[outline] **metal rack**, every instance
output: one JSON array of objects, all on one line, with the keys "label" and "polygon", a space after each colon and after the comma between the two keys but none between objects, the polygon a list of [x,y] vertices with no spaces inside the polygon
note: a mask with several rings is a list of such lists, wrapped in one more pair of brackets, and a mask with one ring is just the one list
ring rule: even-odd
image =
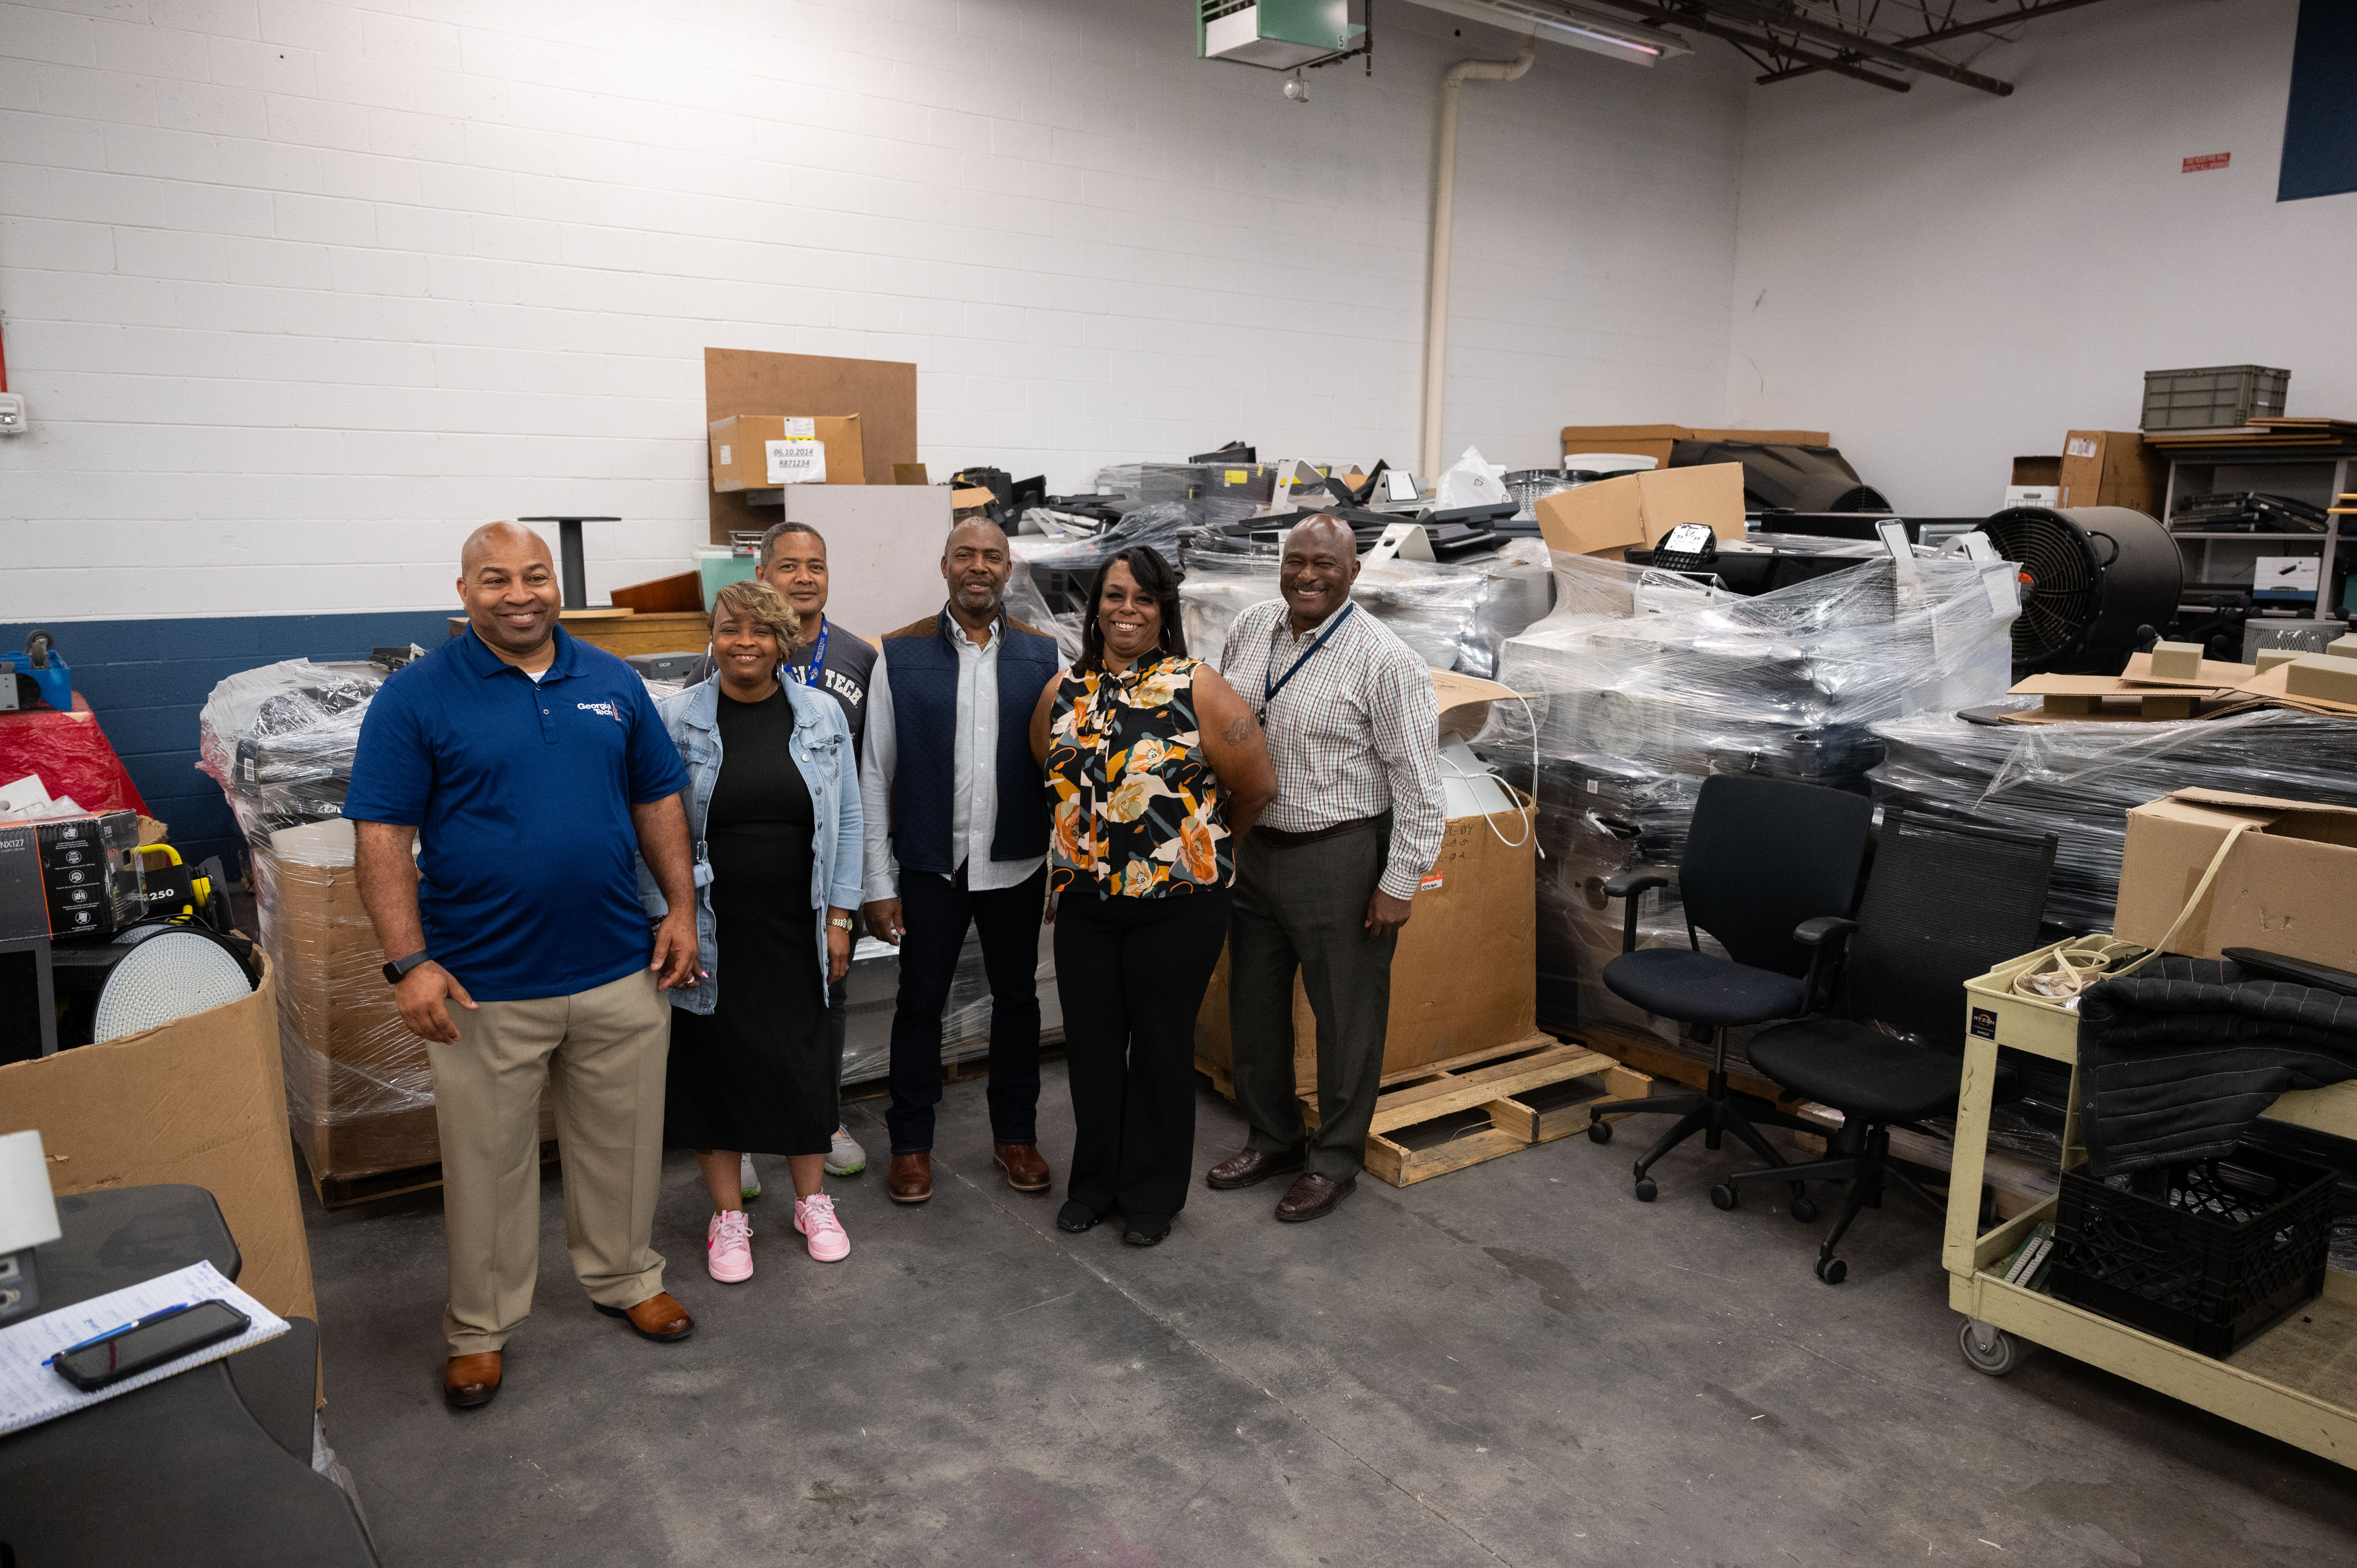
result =
[{"label": "metal rack", "polygon": [[[2074,1029],[2021,1028],[2011,1010],[1996,1008],[1995,1039],[1967,1034],[1943,1251],[1953,1308],[1964,1315],[1958,1339],[1967,1363],[1994,1376],[2011,1371],[2019,1359],[2015,1336],[2075,1358],[2340,1464],[2357,1466],[2357,1274],[2328,1268],[2322,1294],[2222,1361],[2001,1278],[2007,1261],[2038,1224],[2053,1219],[2058,1200],[2050,1198],[1984,1234],[1978,1230],[1979,1206],[2000,1044],[2070,1064],[2072,1075],[2060,1163],[2066,1170],[2085,1162],[2077,1111],[2080,1101]],[[2357,1082],[2279,1096],[2268,1117],[2344,1137],[2357,1137]],[[2002,986],[2033,954],[1982,977]],[[1968,1012],[1987,998],[1968,993]]]},{"label": "metal rack", "polygon": [[[2181,495],[2203,494],[2216,488],[2215,474],[2222,469],[2305,467],[2315,471],[2298,486],[2298,498],[2329,508],[2340,504],[2338,499],[2351,489],[2352,462],[2357,462],[2357,452],[2343,447],[2292,454],[2272,452],[2262,455],[2229,446],[2205,449],[2170,457],[2161,521],[2169,526]],[[2219,542],[2307,547],[2269,553],[2289,554],[2319,553],[2318,593],[2313,614],[2320,618],[2336,614],[2340,607],[2332,599],[2341,524],[2336,517],[2322,532],[2170,532],[2179,542],[2189,585],[2222,585],[2213,572]],[[2189,468],[2209,470],[2212,481],[2200,486],[2180,482],[2181,472]],[[2184,542],[2198,542],[2200,549],[2185,549]]]}]

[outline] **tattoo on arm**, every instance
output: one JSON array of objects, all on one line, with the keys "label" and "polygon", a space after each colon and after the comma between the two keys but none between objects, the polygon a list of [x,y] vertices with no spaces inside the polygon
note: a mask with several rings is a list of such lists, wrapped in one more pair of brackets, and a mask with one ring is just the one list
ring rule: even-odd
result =
[{"label": "tattoo on arm", "polygon": [[1255,727],[1254,719],[1247,713],[1234,719],[1227,728],[1224,738],[1227,744],[1233,746],[1241,746],[1250,737]]}]

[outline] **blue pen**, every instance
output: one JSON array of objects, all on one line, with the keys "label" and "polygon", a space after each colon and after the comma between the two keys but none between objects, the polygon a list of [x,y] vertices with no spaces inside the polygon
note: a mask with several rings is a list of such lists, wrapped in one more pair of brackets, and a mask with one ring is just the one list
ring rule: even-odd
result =
[{"label": "blue pen", "polygon": [[192,1302],[176,1305],[70,1346],[44,1359],[43,1366],[53,1365],[59,1357],[69,1355],[165,1320],[189,1310],[199,1303]]}]

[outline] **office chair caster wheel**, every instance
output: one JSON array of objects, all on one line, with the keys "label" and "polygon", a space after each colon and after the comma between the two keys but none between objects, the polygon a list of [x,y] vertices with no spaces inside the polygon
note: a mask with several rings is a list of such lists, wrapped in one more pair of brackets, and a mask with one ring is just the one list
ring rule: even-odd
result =
[{"label": "office chair caster wheel", "polygon": [[1958,1336],[1959,1346],[1965,1361],[1976,1370],[1994,1377],[2008,1375],[2018,1365],[2020,1359],[2018,1344],[2011,1336],[1989,1324],[1967,1317],[1960,1326]]},{"label": "office chair caster wheel", "polygon": [[1813,1201],[1805,1197],[1797,1197],[1791,1201],[1790,1211],[1797,1222],[1811,1223],[1818,1218],[1818,1209]]},{"label": "office chair caster wheel", "polygon": [[1655,1200],[1658,1191],[1656,1184],[1650,1177],[1639,1176],[1634,1184],[1634,1194],[1639,1201],[1650,1203]]},{"label": "office chair caster wheel", "polygon": [[1612,1140],[1613,1131],[1610,1122],[1600,1120],[1592,1120],[1587,1130],[1589,1140],[1593,1143],[1599,1144],[1609,1144]]},{"label": "office chair caster wheel", "polygon": [[1729,1183],[1712,1187],[1709,1193],[1710,1201],[1715,1208],[1722,1211],[1733,1211],[1738,1205],[1738,1197],[1737,1191]]},{"label": "office chair caster wheel", "polygon": [[1836,1257],[1820,1257],[1815,1267],[1816,1276],[1828,1284],[1836,1285],[1844,1282],[1847,1273],[1846,1262]]}]

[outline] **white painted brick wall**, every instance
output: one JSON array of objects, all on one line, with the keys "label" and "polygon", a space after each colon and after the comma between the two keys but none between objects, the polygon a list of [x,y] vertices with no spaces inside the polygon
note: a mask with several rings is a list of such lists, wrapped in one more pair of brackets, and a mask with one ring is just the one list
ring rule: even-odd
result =
[{"label": "white painted brick wall", "polygon": [[[472,0],[45,0],[0,6],[0,286],[11,386],[29,400],[32,432],[0,446],[0,619],[380,609],[447,604],[457,541],[486,518],[576,510],[624,516],[588,539],[591,594],[678,569],[705,532],[701,351],[708,345],[909,360],[920,365],[921,456],[939,469],[987,461],[1079,489],[1104,461],[1180,456],[1241,435],[1272,455],[1413,461],[1434,98],[1449,59],[1512,52],[1502,34],[1399,3],[1382,7],[1374,78],[1350,65],[1312,73],[1309,104],[1286,102],[1277,75],[1194,59],[1189,0],[660,0],[654,5]],[[1517,465],[1551,461],[1564,422],[1720,418],[1745,81],[1726,51],[1708,46],[1651,72],[1547,45],[1523,82],[1466,90],[1448,442]]]}]

